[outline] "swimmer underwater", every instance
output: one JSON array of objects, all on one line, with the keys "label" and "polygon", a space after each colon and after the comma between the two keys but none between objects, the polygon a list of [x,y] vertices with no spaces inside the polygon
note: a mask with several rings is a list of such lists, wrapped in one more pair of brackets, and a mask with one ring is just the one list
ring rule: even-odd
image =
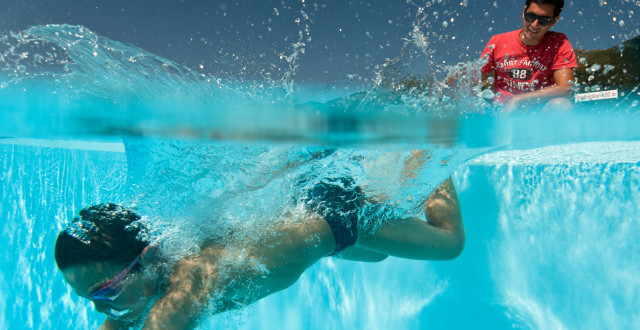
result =
[{"label": "swimmer underwater", "polygon": [[566,36],[561,33],[549,31],[560,18],[560,14],[564,5],[564,0],[527,0],[522,14],[523,24],[522,29],[493,36],[488,43],[482,53],[481,57],[486,57],[488,61],[482,68],[482,80],[487,84],[493,85],[493,90],[495,94],[494,103],[505,105],[503,111],[508,112],[524,106],[536,106],[546,110],[571,110],[572,105],[568,98],[574,83],[574,70],[577,66],[576,56]]},{"label": "swimmer underwater", "polygon": [[[318,184],[299,200],[307,211],[288,219],[276,219],[259,239],[237,232],[230,233],[232,241],[242,241],[243,249],[232,248],[214,240],[201,246],[197,255],[191,255],[167,266],[166,258],[154,244],[140,239],[139,232],[146,230],[139,221],[141,217],[129,210],[115,204],[102,204],[85,208],[58,236],[55,247],[55,258],[65,280],[78,295],[92,301],[97,311],[108,315],[100,329],[124,329],[132,326],[147,329],[192,329],[207,315],[244,307],[273,293],[286,289],[297,281],[304,271],[322,258],[331,256],[355,261],[378,262],[390,256],[423,260],[447,260],[456,258],[463,250],[465,237],[458,197],[450,177],[430,194],[423,207],[427,222],[421,216],[386,220],[375,230],[369,229],[358,221],[357,212],[348,212],[358,208],[365,195],[350,179],[340,179]],[[244,260],[230,265],[219,260]]]}]

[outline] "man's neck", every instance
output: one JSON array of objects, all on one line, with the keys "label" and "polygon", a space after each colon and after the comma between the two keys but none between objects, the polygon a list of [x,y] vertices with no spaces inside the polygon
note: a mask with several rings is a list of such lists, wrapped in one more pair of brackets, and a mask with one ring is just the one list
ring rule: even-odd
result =
[{"label": "man's neck", "polygon": [[535,46],[539,44],[546,34],[546,33],[537,40],[533,39],[526,39],[524,35],[524,30],[521,30],[519,34],[519,39],[522,44],[528,47],[530,47]]}]

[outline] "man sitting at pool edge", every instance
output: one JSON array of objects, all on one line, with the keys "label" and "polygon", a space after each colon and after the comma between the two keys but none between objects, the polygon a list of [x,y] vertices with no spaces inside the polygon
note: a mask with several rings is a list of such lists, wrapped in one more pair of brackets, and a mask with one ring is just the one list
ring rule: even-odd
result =
[{"label": "man sitting at pool edge", "polygon": [[[174,262],[169,262],[154,244],[141,239],[139,233],[144,229],[137,214],[114,204],[102,204],[83,209],[67,228],[58,235],[55,248],[55,259],[66,281],[77,294],[93,302],[97,310],[109,316],[100,329],[123,329],[133,326],[145,329],[177,329],[194,328],[206,315],[244,307],[271,294],[285,289],[294,284],[305,270],[324,257],[331,256],[358,261],[374,262],[383,260],[388,256],[425,260],[446,260],[456,258],[463,250],[465,238],[460,208],[455,188],[450,178],[431,193],[425,203],[424,212],[427,221],[419,217],[388,219],[374,230],[358,221],[357,211],[366,197],[361,189],[351,180],[343,178],[320,183],[299,200],[305,211],[295,215],[289,214],[287,219],[275,219],[260,238],[232,231],[224,241],[213,239],[202,246],[199,253]],[[241,248],[234,247],[230,242],[242,242]]]},{"label": "man sitting at pool edge", "polygon": [[537,105],[544,110],[558,109],[563,110],[571,109],[571,103],[567,98],[571,91],[574,81],[574,70],[577,66],[576,56],[566,36],[561,33],[549,31],[559,19],[565,0],[527,0],[523,12],[523,25],[522,29],[493,36],[483,51],[481,57],[487,57],[487,62],[482,69],[482,78],[484,83],[493,84],[494,103],[504,104],[503,111],[509,112],[519,107]]}]

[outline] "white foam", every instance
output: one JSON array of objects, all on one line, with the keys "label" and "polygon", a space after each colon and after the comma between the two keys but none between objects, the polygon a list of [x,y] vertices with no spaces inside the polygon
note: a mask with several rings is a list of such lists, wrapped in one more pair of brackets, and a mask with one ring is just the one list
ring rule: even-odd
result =
[{"label": "white foam", "polygon": [[[585,142],[548,146],[537,148],[517,150],[505,150],[488,153],[468,161],[468,165],[547,165],[589,163],[633,163],[640,162],[640,141],[614,141],[612,142]],[[78,150],[124,153],[126,149],[121,141],[114,141],[60,140],[25,138],[6,138],[0,140],[0,144],[17,145]]]},{"label": "white foam", "polygon": [[590,163],[633,163],[640,162],[640,142],[636,141],[615,141],[613,142],[587,142],[548,146],[534,149],[498,151],[482,155],[468,162],[469,165],[549,165],[567,164]]},{"label": "white foam", "polygon": [[45,139],[23,138],[6,138],[4,139],[0,139],[0,144],[21,145],[28,146],[52,148],[95,151],[124,153],[125,151],[124,144],[120,141],[114,142],[94,141],[72,140],[55,140]]}]

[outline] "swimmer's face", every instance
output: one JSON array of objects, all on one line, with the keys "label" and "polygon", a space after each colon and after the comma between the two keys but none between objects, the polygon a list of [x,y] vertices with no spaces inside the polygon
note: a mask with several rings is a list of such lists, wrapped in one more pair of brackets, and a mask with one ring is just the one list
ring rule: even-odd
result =
[{"label": "swimmer's face", "polygon": [[[124,280],[121,292],[113,301],[104,301],[92,300],[97,311],[106,314],[109,318],[125,321],[132,321],[138,319],[146,310],[152,296],[155,293],[156,283],[141,271],[129,273]],[[67,282],[77,294],[87,299],[91,300],[91,294],[105,283],[114,278],[122,271],[125,266],[111,262],[97,262],[70,267],[62,271],[63,276]]]}]

